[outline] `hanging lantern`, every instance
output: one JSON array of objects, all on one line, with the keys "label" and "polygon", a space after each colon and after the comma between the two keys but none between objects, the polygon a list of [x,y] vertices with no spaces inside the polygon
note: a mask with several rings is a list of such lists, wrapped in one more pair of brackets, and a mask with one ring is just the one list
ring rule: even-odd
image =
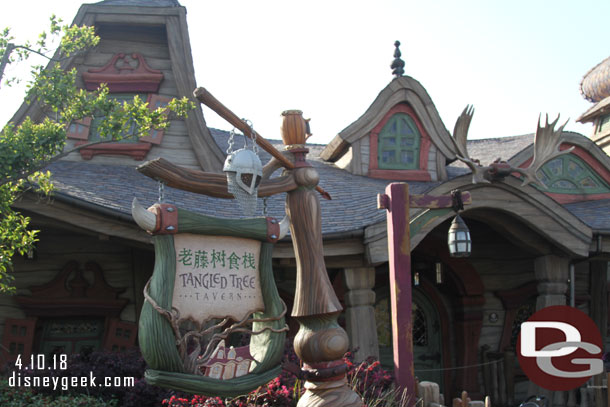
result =
[{"label": "hanging lantern", "polygon": [[464,209],[461,193],[458,189],[451,191],[452,201],[452,208],[457,213],[450,227],[448,234],[448,239],[449,253],[451,257],[468,257],[471,252],[471,242],[469,230],[465,223],[459,215],[459,211]]},{"label": "hanging lantern", "polygon": [[448,234],[448,240],[449,252],[451,257],[468,257],[471,252],[471,239],[469,230],[462,218],[458,215],[456,215],[450,226]]}]

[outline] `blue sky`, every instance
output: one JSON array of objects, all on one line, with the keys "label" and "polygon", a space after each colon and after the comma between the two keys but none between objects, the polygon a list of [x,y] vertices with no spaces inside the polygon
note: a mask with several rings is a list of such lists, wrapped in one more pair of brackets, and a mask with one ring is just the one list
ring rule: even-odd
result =
[{"label": "blue sky", "polygon": [[[470,130],[470,138],[502,137],[534,132],[539,113],[561,114],[562,120],[571,119],[566,129],[589,135],[591,128],[575,123],[575,119],[591,105],[579,93],[579,82],[589,69],[610,55],[606,16],[610,15],[609,1],[378,1],[212,1],[180,0],[186,8],[198,86],[204,86],[239,116],[249,119],[264,137],[279,138],[279,114],[285,109],[300,109],[312,120],[313,142],[325,143],[363,114],[378,94],[392,79],[390,67],[395,41],[400,39],[406,74],[420,81],[430,94],[447,128],[451,131],[456,119],[466,104],[474,104],[476,111]],[[10,26],[18,38],[32,37],[44,26],[49,15],[53,13],[71,22],[81,2],[69,0],[58,2],[23,0],[4,4],[0,27]],[[18,107],[22,90],[7,90],[4,86],[0,91],[3,113],[0,119],[4,123]],[[232,127],[208,110],[203,110],[210,127],[228,129]]]}]

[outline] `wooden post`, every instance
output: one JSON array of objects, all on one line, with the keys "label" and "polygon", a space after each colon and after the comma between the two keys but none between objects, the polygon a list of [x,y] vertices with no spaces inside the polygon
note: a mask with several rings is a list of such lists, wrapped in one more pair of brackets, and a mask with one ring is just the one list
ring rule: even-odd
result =
[{"label": "wooden post", "polygon": [[[409,208],[427,208],[432,209],[453,207],[452,196],[410,195],[407,183],[391,183],[386,187],[385,194],[378,195],[378,209],[387,209],[387,227],[391,307],[392,321],[394,370],[398,392],[407,391],[415,395],[415,385],[412,336],[412,307],[410,225]],[[467,192],[462,192],[462,200],[465,205],[471,203],[471,195]],[[415,400],[411,400],[412,406]]]},{"label": "wooden post", "polygon": [[[319,178],[318,172],[305,161],[305,155],[308,150],[304,148],[306,134],[297,131],[301,126],[282,126],[282,136],[286,145],[288,139],[299,144],[288,147],[295,159],[293,174],[298,187],[288,193],[286,201],[286,212],[291,222],[290,228],[297,267],[297,276],[294,303],[291,315],[299,322],[300,328],[294,339],[294,348],[296,353],[303,362],[303,371],[306,375],[305,392],[298,402],[298,407],[363,407],[363,403],[358,394],[348,387],[345,375],[346,366],[342,359],[348,348],[349,340],[346,332],[336,322],[342,308],[330,282],[324,262],[322,235],[320,202],[315,191]],[[289,111],[291,119],[304,121],[299,112]]]},{"label": "wooden post", "polygon": [[391,183],[386,187],[385,195],[380,195],[378,201],[378,208],[388,210],[387,226],[391,309],[393,340],[394,371],[397,385],[400,392],[406,390],[414,394],[415,384],[413,358],[412,327],[412,302],[411,271],[409,217],[409,194],[408,183]]}]

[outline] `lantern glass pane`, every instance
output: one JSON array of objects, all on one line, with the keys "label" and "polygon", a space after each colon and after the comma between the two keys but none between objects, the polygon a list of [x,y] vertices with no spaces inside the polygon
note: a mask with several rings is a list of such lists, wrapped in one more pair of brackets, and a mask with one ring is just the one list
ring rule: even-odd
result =
[{"label": "lantern glass pane", "polygon": [[457,244],[457,251],[460,252],[466,252],[467,247],[467,243],[461,242]]}]

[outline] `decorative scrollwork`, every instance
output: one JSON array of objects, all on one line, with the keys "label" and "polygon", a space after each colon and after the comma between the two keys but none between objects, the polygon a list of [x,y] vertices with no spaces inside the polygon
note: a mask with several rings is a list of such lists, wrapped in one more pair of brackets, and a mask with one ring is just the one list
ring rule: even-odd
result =
[{"label": "decorative scrollwork", "polygon": [[[183,360],[185,371],[193,374],[202,375],[202,368],[211,358],[219,342],[225,339],[231,334],[240,332],[255,335],[268,331],[275,333],[287,332],[290,328],[286,325],[278,330],[268,326],[256,331],[246,328],[249,324],[275,321],[283,319],[287,312],[287,307],[282,299],[282,312],[277,316],[265,318],[251,318],[247,315],[239,321],[232,324],[228,327],[224,328],[232,319],[225,318],[209,327],[208,323],[212,320],[201,321],[194,321],[189,318],[181,318],[179,309],[174,308],[170,311],[161,307],[148,293],[151,280],[150,278],[143,290],[144,297],[158,313],[166,318],[170,324],[176,338],[176,345]],[[195,324],[195,330],[190,330],[183,334],[181,328],[187,321]],[[195,345],[189,353],[190,344]],[[215,332],[221,328],[222,332]]]}]

